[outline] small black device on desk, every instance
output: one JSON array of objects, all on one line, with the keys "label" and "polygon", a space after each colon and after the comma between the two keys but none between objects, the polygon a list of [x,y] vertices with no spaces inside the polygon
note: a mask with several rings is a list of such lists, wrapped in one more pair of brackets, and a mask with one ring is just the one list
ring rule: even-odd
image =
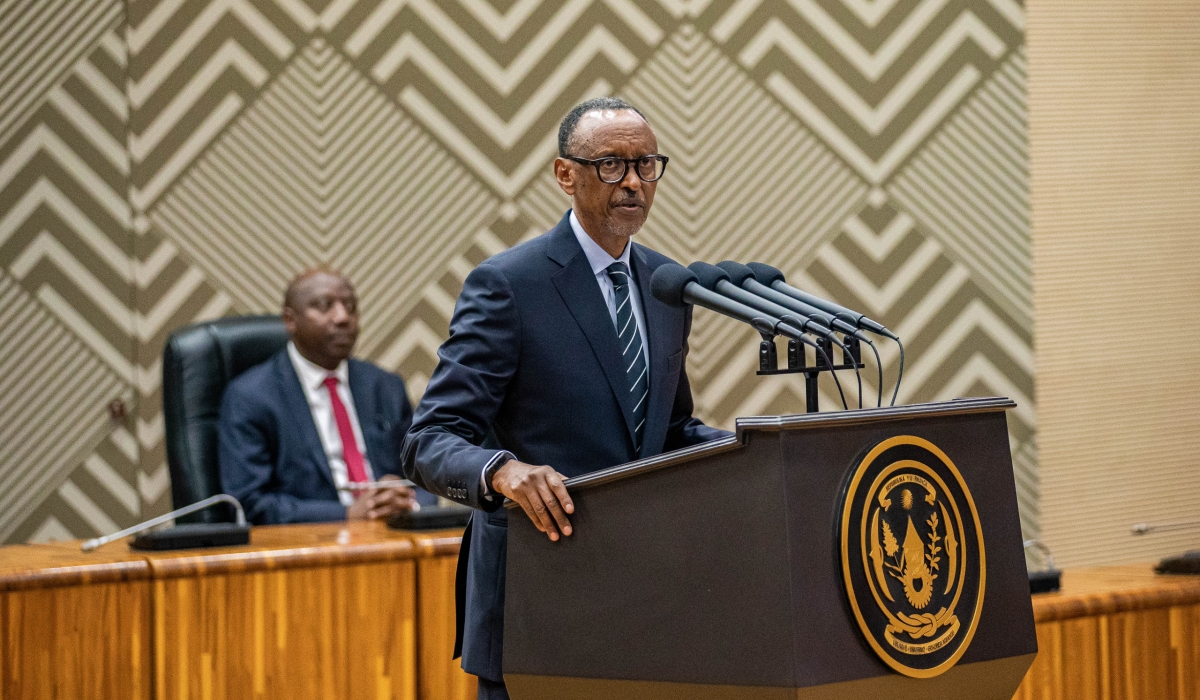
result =
[{"label": "small black device on desk", "polygon": [[1200,574],[1200,550],[1190,550],[1180,555],[1164,558],[1155,568],[1155,572],[1161,574]]},{"label": "small black device on desk", "polygon": [[159,530],[154,530],[137,535],[130,543],[131,549],[157,551],[168,550],[242,545],[249,544],[250,526],[231,523],[189,523]]},{"label": "small black device on desk", "polygon": [[424,507],[415,511],[398,513],[388,518],[388,526],[393,529],[408,530],[429,530],[465,527],[470,519],[473,509],[463,506],[454,505],[450,506]]}]

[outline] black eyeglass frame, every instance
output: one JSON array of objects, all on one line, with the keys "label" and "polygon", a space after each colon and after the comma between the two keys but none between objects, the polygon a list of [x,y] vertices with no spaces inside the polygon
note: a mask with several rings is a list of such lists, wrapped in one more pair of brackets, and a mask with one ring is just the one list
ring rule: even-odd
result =
[{"label": "black eyeglass frame", "polygon": [[[610,156],[597,159],[589,159],[573,156],[563,156],[567,159],[585,165],[592,165],[595,169],[599,180],[606,184],[617,184],[623,181],[627,175],[630,165],[647,158],[653,158],[661,161],[662,170],[658,177],[653,179],[647,179],[641,175],[636,165],[633,169],[638,178],[645,182],[657,182],[664,175],[669,161],[669,157],[661,154],[652,154],[631,159],[627,159]],[[621,161],[624,166],[620,176],[615,180],[605,180],[600,173],[600,164],[606,161]]]}]

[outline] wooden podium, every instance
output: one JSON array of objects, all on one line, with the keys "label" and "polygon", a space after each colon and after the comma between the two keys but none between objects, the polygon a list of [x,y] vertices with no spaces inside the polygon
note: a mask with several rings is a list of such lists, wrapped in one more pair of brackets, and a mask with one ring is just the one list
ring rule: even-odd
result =
[{"label": "wooden podium", "polygon": [[604,470],[568,481],[575,504],[575,535],[553,544],[523,516],[509,519],[504,651],[504,676],[513,700],[643,698],[996,698],[1011,699],[1038,651],[1004,413],[1013,402],[995,398],[836,413],[738,419],[735,437]]}]

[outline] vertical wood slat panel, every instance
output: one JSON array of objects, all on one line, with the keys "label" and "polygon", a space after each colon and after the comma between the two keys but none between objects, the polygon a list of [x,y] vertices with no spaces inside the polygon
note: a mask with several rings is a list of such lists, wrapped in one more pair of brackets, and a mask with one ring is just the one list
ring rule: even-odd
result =
[{"label": "vertical wood slat panel", "polygon": [[1021,700],[1194,700],[1200,696],[1200,605],[1186,605],[1037,623],[1039,654],[1015,697]]},{"label": "vertical wood slat panel", "polygon": [[155,582],[155,606],[161,623],[156,627],[157,675],[160,700],[240,700],[244,698],[358,698],[416,700],[416,655],[415,562],[409,561],[165,579]]},{"label": "vertical wood slat panel", "polygon": [[420,559],[417,574],[420,635],[419,684],[421,700],[474,700],[477,692],[476,678],[462,671],[458,661],[452,658],[456,625],[455,581],[457,555]]},{"label": "vertical wood slat panel", "polygon": [[90,584],[11,591],[1,594],[4,644],[3,676],[0,680],[0,698],[39,700],[46,698],[115,698],[134,700],[149,700],[151,693],[147,673],[150,660],[149,606],[149,583],[144,581]]}]

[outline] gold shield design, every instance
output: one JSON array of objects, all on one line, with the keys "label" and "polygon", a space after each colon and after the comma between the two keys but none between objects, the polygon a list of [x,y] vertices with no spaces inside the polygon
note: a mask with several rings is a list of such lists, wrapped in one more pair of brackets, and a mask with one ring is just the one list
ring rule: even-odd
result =
[{"label": "gold shield design", "polygon": [[905,675],[922,679],[937,676],[952,667],[965,653],[975,632],[985,590],[986,564],[983,535],[976,506],[962,474],[945,453],[929,441],[913,436],[897,436],[877,444],[850,474],[842,506],[839,538],[843,579],[850,607],[867,642],[886,665]]}]

